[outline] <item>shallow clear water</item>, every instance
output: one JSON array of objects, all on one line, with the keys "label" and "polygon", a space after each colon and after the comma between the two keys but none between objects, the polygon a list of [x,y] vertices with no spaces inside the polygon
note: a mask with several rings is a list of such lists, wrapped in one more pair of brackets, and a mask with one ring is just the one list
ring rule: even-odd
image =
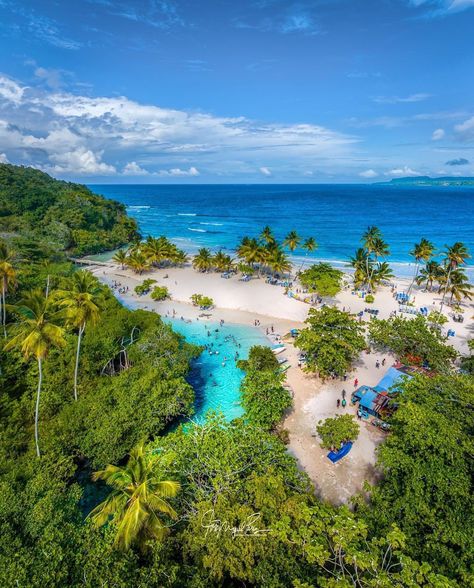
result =
[{"label": "shallow clear water", "polygon": [[[361,185],[93,185],[92,190],[126,204],[128,213],[138,221],[143,235],[166,235],[182,248],[192,253],[202,246],[232,251],[243,235],[257,235],[265,224],[270,224],[279,240],[292,228],[304,237],[314,236],[320,245],[313,258],[329,260],[336,265],[344,265],[360,244],[361,233],[371,224],[379,226],[390,246],[391,254],[389,259],[396,274],[400,276],[411,276],[415,267],[408,253],[421,237],[429,238],[440,250],[446,245],[462,240],[474,254],[474,191],[472,187],[428,187]],[[296,250],[296,257],[304,255],[303,251]]]},{"label": "shallow clear water", "polygon": [[236,365],[236,353],[240,354],[238,359],[247,359],[249,350],[254,345],[269,345],[269,340],[257,329],[249,326],[224,324],[221,328],[220,323],[201,322],[197,321],[189,323],[184,321],[163,318],[167,323],[171,324],[175,331],[185,336],[188,342],[198,345],[208,346],[212,354],[207,349],[194,361],[190,375],[189,380],[196,392],[196,402],[194,419],[202,421],[209,410],[217,410],[222,412],[229,421],[242,415],[243,411],[240,401],[240,384],[244,374]]}]

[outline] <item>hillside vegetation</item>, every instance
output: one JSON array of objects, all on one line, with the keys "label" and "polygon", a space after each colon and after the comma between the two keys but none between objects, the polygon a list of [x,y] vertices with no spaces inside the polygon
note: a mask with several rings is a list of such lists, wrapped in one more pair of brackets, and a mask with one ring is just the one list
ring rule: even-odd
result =
[{"label": "hillside vegetation", "polygon": [[0,164],[0,232],[11,238],[20,237],[33,240],[39,238],[54,249],[71,252],[76,255],[88,254],[115,248],[134,240],[139,237],[136,221],[127,216],[124,205],[115,201],[108,200],[91,192],[86,186],[57,180],[36,169],[5,164]]}]

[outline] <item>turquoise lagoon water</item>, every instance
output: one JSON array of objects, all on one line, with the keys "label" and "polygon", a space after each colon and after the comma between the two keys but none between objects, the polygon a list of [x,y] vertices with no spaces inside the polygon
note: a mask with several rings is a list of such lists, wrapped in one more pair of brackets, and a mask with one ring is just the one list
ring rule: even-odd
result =
[{"label": "turquoise lagoon water", "polygon": [[243,325],[225,324],[221,327],[218,323],[193,321],[188,323],[184,321],[164,318],[165,322],[171,325],[174,330],[184,336],[188,342],[198,345],[207,346],[211,352],[207,349],[194,361],[188,378],[196,393],[195,415],[193,419],[202,421],[209,410],[216,410],[222,412],[229,421],[242,415],[243,411],[240,401],[240,386],[244,373],[236,366],[236,353],[239,359],[247,359],[250,348],[254,345],[269,345],[269,341],[258,329]]},{"label": "turquoise lagoon water", "polygon": [[[369,224],[379,226],[390,246],[390,261],[397,276],[412,276],[414,265],[409,255],[414,243],[422,237],[429,238],[440,250],[447,244],[462,241],[474,252],[474,191],[472,187],[436,187],[357,185],[92,185],[93,190],[125,204],[129,214],[137,220],[144,235],[165,235],[191,254],[201,247],[232,251],[243,235],[257,235],[265,224],[271,225],[278,239],[283,238],[289,229],[296,229],[303,237],[314,236],[320,245],[313,257],[344,267],[348,258],[360,244],[360,236]],[[470,259],[469,276],[474,279],[473,263]],[[296,263],[305,252],[296,250]]]}]

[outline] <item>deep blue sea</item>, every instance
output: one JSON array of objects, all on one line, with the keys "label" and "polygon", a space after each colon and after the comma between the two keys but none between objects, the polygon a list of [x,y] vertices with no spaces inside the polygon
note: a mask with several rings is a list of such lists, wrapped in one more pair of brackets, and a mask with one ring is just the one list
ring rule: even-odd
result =
[{"label": "deep blue sea", "polygon": [[[409,251],[421,237],[429,238],[440,249],[457,241],[464,241],[474,256],[474,189],[470,187],[424,187],[368,185],[90,185],[94,191],[124,203],[130,215],[138,220],[143,235],[166,235],[182,248],[191,253],[204,246],[231,252],[244,235],[257,235],[267,223],[281,240],[289,230],[294,229],[304,238],[313,236],[320,246],[312,257],[342,266],[359,245],[362,232],[370,225],[378,225],[390,246],[391,255],[389,259],[396,274],[400,276],[412,275],[414,265],[410,261]],[[469,275],[474,278],[474,262],[470,260]],[[305,254],[301,251],[295,251],[295,258]]]}]

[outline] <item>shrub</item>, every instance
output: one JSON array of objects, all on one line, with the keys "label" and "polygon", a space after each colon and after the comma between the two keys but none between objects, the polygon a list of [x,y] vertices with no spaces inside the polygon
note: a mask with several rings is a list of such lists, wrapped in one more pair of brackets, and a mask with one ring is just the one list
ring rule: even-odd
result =
[{"label": "shrub", "polygon": [[139,295],[143,295],[148,294],[151,288],[152,284],[156,283],[156,279],[154,279],[149,278],[144,280],[142,284],[137,285],[134,289],[135,292]]},{"label": "shrub", "polygon": [[168,298],[169,297],[169,293],[167,287],[163,286],[155,286],[152,292],[151,293],[151,298],[156,301],[162,301]]},{"label": "shrub", "polygon": [[364,299],[366,303],[373,303],[375,300],[374,296],[371,294],[367,294]]},{"label": "shrub", "polygon": [[209,308],[213,306],[213,299],[207,296],[200,294],[193,294],[191,297],[191,301],[194,306],[198,306],[201,308]]}]

